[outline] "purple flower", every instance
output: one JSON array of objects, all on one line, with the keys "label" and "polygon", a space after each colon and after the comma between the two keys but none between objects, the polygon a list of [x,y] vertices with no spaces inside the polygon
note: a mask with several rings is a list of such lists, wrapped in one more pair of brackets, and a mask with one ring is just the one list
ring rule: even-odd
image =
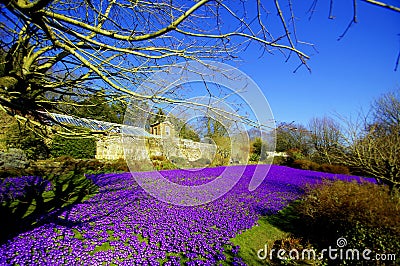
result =
[{"label": "purple flower", "polygon": [[[167,265],[180,265],[182,261],[189,260],[186,265],[214,265],[220,261],[226,260],[224,253],[226,246],[232,246],[231,251],[234,256],[233,265],[245,265],[242,259],[237,257],[240,247],[232,244],[230,240],[241,232],[254,226],[261,215],[274,214],[303,194],[305,185],[320,183],[322,179],[361,180],[357,177],[299,170],[280,166],[272,166],[261,185],[255,191],[249,192],[248,187],[255,166],[232,166],[244,171],[244,175],[230,192],[215,201],[204,205],[193,207],[175,206],[158,200],[147,194],[138,184],[130,173],[97,175],[88,177],[99,187],[99,193],[90,199],[63,212],[58,219],[17,236],[0,246],[0,264],[44,264],[97,265],[102,263],[124,265],[158,265],[163,262]],[[199,171],[176,170],[162,171],[162,175],[173,182],[193,186],[210,182],[222,173],[225,167],[203,169]],[[37,177],[22,177],[14,179],[4,179],[0,185],[0,195],[2,200],[24,195],[27,185],[40,185],[44,190],[49,185]],[[151,179],[153,172],[134,173]]]}]

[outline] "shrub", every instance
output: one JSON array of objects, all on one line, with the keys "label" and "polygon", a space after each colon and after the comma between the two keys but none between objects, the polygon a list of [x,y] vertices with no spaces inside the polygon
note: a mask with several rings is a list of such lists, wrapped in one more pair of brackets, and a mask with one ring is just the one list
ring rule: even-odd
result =
[{"label": "shrub", "polygon": [[24,151],[20,149],[11,148],[7,152],[3,151],[0,151],[0,178],[5,178],[11,176],[17,176],[24,175],[30,163]]},{"label": "shrub", "polygon": [[400,199],[399,195],[391,195],[387,187],[369,183],[363,183],[336,181],[334,182],[325,182],[310,190],[303,199],[294,206],[294,211],[298,217],[296,224],[298,227],[298,232],[323,248],[336,245],[336,240],[340,237],[345,237],[347,241],[347,247],[354,249],[363,250],[367,248],[377,253],[392,253],[399,254],[400,250]]},{"label": "shrub", "polygon": [[295,160],[291,165],[292,167],[301,169],[306,170],[320,171],[320,165],[314,162],[307,160]]},{"label": "shrub", "polygon": [[283,156],[274,156],[272,164],[277,165],[288,165],[288,158]]},{"label": "shrub", "polygon": [[176,169],[176,165],[168,161],[153,161],[153,165],[156,170],[161,170]]},{"label": "shrub", "polygon": [[88,174],[110,173],[123,172],[128,172],[129,169],[124,159],[121,158],[117,160],[109,161],[102,161],[95,159],[88,159],[84,160],[76,159],[67,156],[63,156],[52,160],[46,160],[47,166],[55,163],[64,166],[62,167],[57,166],[53,167],[53,173],[58,174],[63,174],[63,172],[67,172],[73,169],[78,169],[82,172]]},{"label": "shrub", "polygon": [[150,156],[150,158],[151,160],[164,161],[166,160],[166,157],[162,155],[154,155]]},{"label": "shrub", "polygon": [[326,172],[337,174],[346,174],[346,175],[350,174],[350,171],[348,167],[340,165],[324,164],[322,164],[320,168],[321,171]]},{"label": "shrub", "polygon": [[304,160],[305,158],[305,157],[302,152],[301,150],[297,149],[291,149],[287,151],[287,153],[288,157],[292,159],[293,161],[300,160]]},{"label": "shrub", "polygon": [[211,164],[211,160],[210,160],[207,158],[200,158],[194,161],[190,162],[190,165],[193,167],[203,167],[207,166]]},{"label": "shrub", "polygon": [[3,151],[0,151],[0,169],[5,169],[16,168],[20,169],[21,168],[25,168],[29,165],[29,161],[24,151],[20,149],[10,148],[7,152]]},{"label": "shrub", "polygon": [[28,124],[24,124],[18,123],[15,119],[11,119],[12,121],[7,129],[3,133],[5,138],[4,140],[6,147],[10,148],[19,149],[23,150],[27,158],[33,160],[49,158],[49,151],[44,139],[42,136],[36,133],[29,128]]},{"label": "shrub", "polygon": [[337,174],[350,174],[350,171],[348,167],[340,165],[334,165],[325,163],[321,165],[315,162],[307,160],[294,160],[293,162],[289,163],[289,166],[300,169],[304,170],[308,170],[319,171]]},{"label": "shrub", "polygon": [[258,154],[252,153],[251,152],[249,159],[249,161],[254,162],[258,162],[260,160],[260,156]]},{"label": "shrub", "polygon": [[50,152],[53,157],[68,156],[78,159],[87,159],[94,158],[96,153],[96,138],[76,138],[72,139],[66,138],[56,135],[53,139],[53,141],[50,147]]},{"label": "shrub", "polygon": [[179,165],[183,165],[187,164],[188,160],[186,158],[174,156],[172,156],[168,159],[173,163]]},{"label": "shrub", "polygon": [[[270,256],[270,258],[272,254],[272,260],[268,260],[270,265],[326,265],[323,260],[320,259],[321,254],[315,252],[315,254],[311,253],[310,254],[306,253],[302,254],[302,250],[315,250],[313,246],[309,243],[300,238],[298,238],[291,236],[289,236],[282,239],[275,240],[272,247],[270,253],[273,249],[276,253],[273,252]],[[278,250],[284,250],[285,252],[282,258],[278,258]],[[299,251],[297,253],[293,251]],[[291,256],[294,257],[296,258],[291,258]]]},{"label": "shrub", "polygon": [[129,165],[130,168],[129,169],[127,165],[126,171],[130,171],[128,170],[135,171],[151,171],[155,169],[146,161],[131,161]]},{"label": "shrub", "polygon": [[[61,157],[31,162],[29,167],[21,168],[0,168],[0,178],[28,175],[40,176],[57,175],[64,175],[72,171],[78,170],[83,173],[90,174],[125,172],[130,171],[124,159],[120,159],[112,161],[102,161],[95,159],[75,159],[69,156],[61,156]],[[142,170],[143,166],[144,164],[139,162],[138,165],[139,166],[138,170]],[[150,169],[143,169],[144,170],[152,170]]]},{"label": "shrub", "polygon": [[110,172],[128,172],[129,170],[125,160],[121,158],[120,159],[106,162],[102,169],[101,168],[102,173]]}]

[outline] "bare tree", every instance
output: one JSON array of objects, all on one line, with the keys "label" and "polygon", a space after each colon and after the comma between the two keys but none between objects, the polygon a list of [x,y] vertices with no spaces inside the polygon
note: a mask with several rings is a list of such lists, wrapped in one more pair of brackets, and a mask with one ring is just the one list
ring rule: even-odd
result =
[{"label": "bare tree", "polygon": [[376,123],[387,128],[393,127],[400,126],[400,88],[398,90],[384,94],[378,99],[374,102],[372,107],[374,116],[374,123]]},{"label": "bare tree", "polygon": [[292,149],[300,151],[304,155],[309,155],[312,150],[311,137],[310,131],[301,124],[295,124],[283,124],[279,125],[276,131],[276,150],[279,152],[284,152]]},{"label": "bare tree", "polygon": [[[306,64],[307,56],[296,48],[289,35],[282,34],[275,39],[262,24],[263,8],[260,2],[256,4],[259,22],[256,27],[251,27],[245,19],[245,10],[237,12],[221,2],[204,0],[195,2],[175,3],[168,1],[155,2],[137,1],[58,1],[38,0],[33,2],[17,1],[1,1],[1,15],[4,19],[0,28],[4,70],[0,78],[1,108],[14,115],[39,115],[38,110],[49,110],[62,104],[69,105],[77,104],[65,98],[84,97],[103,88],[107,88],[109,99],[123,99],[128,96],[138,99],[150,99],[156,101],[168,101],[165,96],[155,94],[147,95],[135,93],[133,88],[151,73],[161,68],[182,60],[201,60],[210,58],[225,59],[234,57],[252,41],[259,43],[267,50],[274,48],[295,53],[303,64]],[[230,20],[235,28],[223,23],[222,18]],[[51,100],[46,96],[50,91],[53,96]],[[278,3],[275,10],[280,11]]]},{"label": "bare tree", "polygon": [[341,127],[339,123],[332,119],[328,117],[321,118],[314,118],[310,121],[308,126],[310,133],[311,138],[311,142],[319,158],[322,162],[327,161],[328,163],[332,163],[331,157],[333,153],[335,153],[341,145]]},{"label": "bare tree", "polygon": [[[383,130],[378,126],[365,125],[364,123],[353,123],[350,124],[346,134],[346,143],[349,144],[340,151],[342,152],[337,152],[333,157],[336,162],[346,165],[357,171],[358,173],[367,175],[376,178],[380,183],[389,185],[390,189],[399,188],[400,184],[400,127],[392,127],[390,131],[386,129]],[[369,127],[369,130],[365,130],[365,126]]]},{"label": "bare tree", "polygon": [[312,119],[309,124],[309,129],[311,133],[311,139],[318,158],[333,163],[348,166],[355,173],[376,178],[379,183],[388,185],[391,190],[400,187],[400,125],[399,121],[400,113],[400,97],[399,90],[385,94],[374,101],[368,114],[360,113],[356,119],[345,118],[341,117],[341,123],[331,118],[326,117]]},{"label": "bare tree", "polygon": [[[48,110],[63,112],[62,105],[73,106],[81,104],[73,99],[84,98],[102,89],[106,89],[106,95],[110,101],[124,100],[128,97],[132,97],[139,101],[144,100],[172,103],[177,101],[177,97],[161,95],[157,92],[146,94],[136,93],[133,88],[153,72],[163,67],[186,60],[200,61],[211,58],[220,60],[235,59],[240,51],[255,43],[259,45],[268,53],[279,51],[288,59],[294,55],[299,61],[299,65],[307,67],[308,56],[303,51],[307,46],[296,37],[294,8],[291,0],[282,9],[279,0],[264,5],[259,1],[230,4],[220,1],[199,0],[194,2],[186,1],[161,1],[153,2],[133,0],[124,1],[112,0],[61,1],[55,0],[12,1],[0,0],[0,15],[2,19],[0,26],[1,45],[0,108],[20,120],[32,119],[41,121],[41,111]],[[271,11],[278,15],[274,18],[282,25],[279,29],[267,28],[266,19]],[[398,8],[375,1],[365,1],[397,11]]]}]

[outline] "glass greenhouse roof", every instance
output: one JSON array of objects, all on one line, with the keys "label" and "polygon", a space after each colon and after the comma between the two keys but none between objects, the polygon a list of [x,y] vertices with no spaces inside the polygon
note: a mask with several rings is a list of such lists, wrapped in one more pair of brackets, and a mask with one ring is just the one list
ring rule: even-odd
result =
[{"label": "glass greenhouse roof", "polygon": [[126,125],[108,122],[90,119],[76,117],[65,115],[53,113],[45,113],[49,116],[56,121],[63,124],[67,124],[87,128],[96,131],[107,131],[113,133],[122,133],[128,135],[140,136],[147,137],[153,137],[155,136],[145,131],[144,129],[137,127]]}]

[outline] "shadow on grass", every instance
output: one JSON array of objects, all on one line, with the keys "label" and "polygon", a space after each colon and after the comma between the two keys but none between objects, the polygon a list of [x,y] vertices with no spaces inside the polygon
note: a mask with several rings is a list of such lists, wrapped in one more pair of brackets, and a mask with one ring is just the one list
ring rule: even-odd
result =
[{"label": "shadow on grass", "polygon": [[[294,237],[302,240],[309,243],[318,248],[325,248],[336,243],[335,241],[338,237],[335,230],[333,230],[332,225],[328,220],[326,223],[316,224],[311,224],[302,217],[297,209],[300,207],[301,201],[297,200],[292,202],[287,206],[276,214],[267,217],[268,222],[272,225],[278,228],[283,231],[290,233]],[[336,234],[332,234],[333,231]]]},{"label": "shadow on grass", "polygon": [[302,229],[300,224],[300,218],[295,209],[299,204],[299,201],[295,201],[291,203],[288,206],[281,210],[277,213],[266,218],[269,223],[274,226],[286,232],[289,232],[295,235],[301,235],[302,233]]},{"label": "shadow on grass", "polygon": [[[304,224],[296,209],[300,205],[300,200],[292,202],[286,207],[277,213],[261,216],[255,226],[232,239],[231,240],[234,245],[240,245],[240,250],[238,256],[242,258],[248,265],[325,265],[323,261],[305,258],[300,258],[297,260],[278,258],[278,250],[284,249],[287,256],[291,250],[295,249],[300,251],[316,247],[310,239],[310,230]],[[227,252],[230,261],[234,256]],[[264,210],[268,213],[268,209]]]},{"label": "shadow on grass", "polygon": [[[31,230],[49,221],[62,223],[62,219],[57,218],[61,213],[70,208],[75,204],[80,203],[96,194],[98,189],[91,180],[87,179],[81,171],[77,170],[73,170],[63,175],[50,175],[43,178],[36,178],[34,182],[28,182],[23,183],[22,194],[13,195],[13,191],[9,192],[6,198],[1,201],[0,210],[2,218],[0,220],[0,244],[4,243],[8,240],[23,232]],[[73,221],[71,225],[77,225]],[[69,225],[72,222],[68,221]]]}]

